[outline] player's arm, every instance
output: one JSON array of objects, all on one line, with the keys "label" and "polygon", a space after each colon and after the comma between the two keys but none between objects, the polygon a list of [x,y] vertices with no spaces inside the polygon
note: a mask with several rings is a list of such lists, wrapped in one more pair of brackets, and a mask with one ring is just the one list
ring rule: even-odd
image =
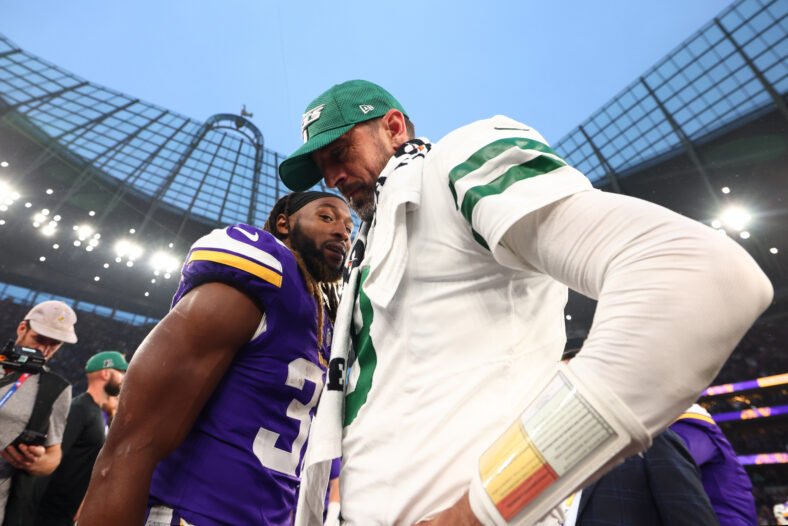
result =
[{"label": "player's arm", "polygon": [[[734,347],[772,298],[771,284],[753,260],[737,243],[705,226],[656,205],[638,199],[591,190],[581,192],[530,213],[509,228],[498,245],[491,245],[497,260],[505,259],[512,266],[538,270],[599,301],[592,328],[581,352],[567,368],[585,383],[601,387],[622,404],[633,423],[651,436],[657,434],[690,405],[715,376]],[[437,526],[448,516],[457,524],[480,524],[467,513],[466,496],[434,520]],[[588,483],[634,451],[631,447],[588,469]],[[487,498],[483,491],[472,494],[471,502]],[[556,500],[576,489],[566,486]],[[501,522],[487,517],[485,523]],[[568,428],[566,434],[579,432]]]},{"label": "player's arm", "polygon": [[80,526],[138,525],[143,523],[150,483],[155,465],[176,448],[184,439],[204,405],[229,366],[237,349],[249,341],[259,325],[262,313],[253,301],[243,293],[227,285],[213,282],[202,285],[189,292],[155,328],[146,338],[134,355],[124,381],[117,415],[110,429],[107,441],[96,461],[80,519]]}]

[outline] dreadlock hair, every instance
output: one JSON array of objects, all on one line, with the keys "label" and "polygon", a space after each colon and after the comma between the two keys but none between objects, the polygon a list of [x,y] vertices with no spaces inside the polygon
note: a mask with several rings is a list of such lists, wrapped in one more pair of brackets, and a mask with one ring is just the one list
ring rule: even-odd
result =
[{"label": "dreadlock hair", "polygon": [[[339,283],[319,282],[314,279],[309,272],[301,255],[291,248],[299,269],[305,281],[309,293],[315,299],[317,307],[317,324],[318,348],[322,347],[323,340],[324,318],[324,309],[330,321],[334,322],[339,301],[340,292]],[[290,207],[291,201],[295,193],[290,193],[279,199],[273,207],[263,227],[264,230],[270,233],[279,240],[284,240],[287,236],[280,233],[276,225],[278,216],[283,215],[289,218],[291,213]]]}]

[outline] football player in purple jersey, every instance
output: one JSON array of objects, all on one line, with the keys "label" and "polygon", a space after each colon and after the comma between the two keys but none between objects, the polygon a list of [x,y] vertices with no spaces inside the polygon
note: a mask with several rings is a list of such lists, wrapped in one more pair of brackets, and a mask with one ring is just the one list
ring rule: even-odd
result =
[{"label": "football player in purple jersey", "polygon": [[95,465],[80,522],[80,526],[131,525],[289,525],[296,500],[301,462],[314,409],[323,384],[331,332],[331,306],[324,288],[340,279],[353,225],[349,207],[341,197],[323,192],[298,192],[279,199],[263,229],[241,224],[219,229],[195,242],[187,257],[170,313],[154,328],[133,356],[125,381],[116,418]]}]

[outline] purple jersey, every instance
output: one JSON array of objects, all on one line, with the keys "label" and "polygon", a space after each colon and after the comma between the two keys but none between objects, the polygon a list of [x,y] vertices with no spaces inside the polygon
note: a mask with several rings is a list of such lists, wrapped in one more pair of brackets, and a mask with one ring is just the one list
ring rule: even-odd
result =
[{"label": "purple jersey", "polygon": [[212,394],[183,443],[156,466],[151,485],[149,504],[173,507],[179,516],[198,526],[226,525],[289,525],[295,507],[300,468],[310,424],[324,379],[330,328],[326,322],[321,356],[318,352],[316,302],[308,292],[294,257],[287,247],[267,232],[247,225],[236,225],[213,232],[197,241],[188,254],[173,306],[192,289],[206,282],[221,282],[237,288],[253,299],[264,313],[259,329],[251,341],[238,350],[228,370]]},{"label": "purple jersey", "polygon": [[721,526],[755,526],[757,522],[756,512],[751,483],[729,442],[709,414],[698,405],[694,405],[669,427],[682,438],[701,471],[703,486],[716,513]]}]

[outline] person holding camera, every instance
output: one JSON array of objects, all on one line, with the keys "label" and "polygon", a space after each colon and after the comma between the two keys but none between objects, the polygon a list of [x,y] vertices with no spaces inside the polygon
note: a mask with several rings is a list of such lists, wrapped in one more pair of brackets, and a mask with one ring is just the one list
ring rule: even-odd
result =
[{"label": "person holding camera", "polygon": [[17,524],[32,491],[33,477],[48,475],[54,471],[61,459],[61,443],[71,400],[71,385],[44,365],[59,349],[63,343],[77,343],[74,327],[77,317],[73,310],[63,302],[54,300],[40,303],[31,309],[17,327],[17,337],[0,352],[0,457],[0,520],[4,520],[3,525]]},{"label": "person holding camera", "polygon": [[77,517],[77,512],[87,489],[95,459],[105,440],[105,413],[103,409],[111,399],[117,400],[128,364],[123,354],[117,351],[103,351],[92,356],[87,362],[85,368],[88,384],[87,391],[73,399],[62,441],[62,461],[51,477],[40,477],[35,480],[36,510],[35,526],[71,526]]}]

